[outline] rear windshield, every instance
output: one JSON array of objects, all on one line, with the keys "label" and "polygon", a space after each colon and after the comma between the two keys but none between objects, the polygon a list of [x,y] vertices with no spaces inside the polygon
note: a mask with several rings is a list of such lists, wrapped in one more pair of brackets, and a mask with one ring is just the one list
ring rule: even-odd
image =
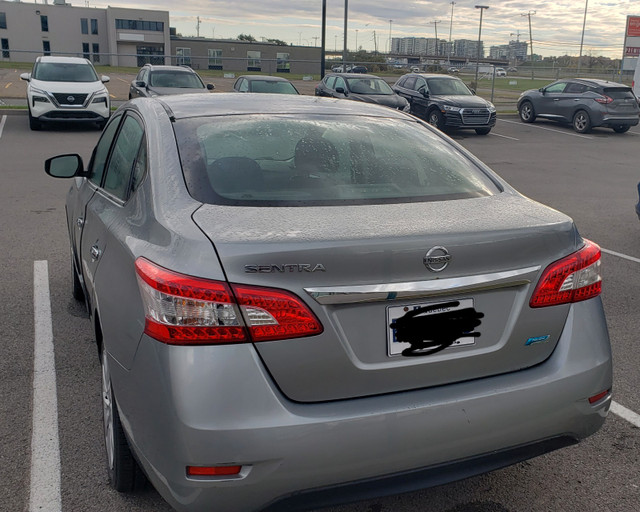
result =
[{"label": "rear windshield", "polygon": [[603,92],[608,96],[615,100],[618,99],[633,99],[634,97],[633,93],[631,88],[625,87],[617,87],[615,88],[605,88]]},{"label": "rear windshield", "polygon": [[40,62],[35,65],[32,78],[43,81],[62,82],[94,82],[99,80],[93,67],[88,64],[45,62]]},{"label": "rear windshield", "polygon": [[203,88],[204,86],[198,76],[193,73],[181,71],[153,71],[150,75],[150,81],[149,85],[153,87],[180,88]]},{"label": "rear windshield", "polygon": [[347,80],[351,92],[359,94],[374,95],[391,95],[395,94],[387,82],[379,78],[351,78]]},{"label": "rear windshield", "polygon": [[279,81],[257,80],[251,80],[249,84],[251,92],[264,93],[293,94],[298,94],[297,90],[291,83]]},{"label": "rear windshield", "polygon": [[338,116],[252,115],[245,116],[212,117],[178,120],[174,125],[187,186],[193,198],[207,204],[285,206],[392,203],[467,198],[491,195],[500,191],[496,184],[454,146],[415,121],[379,118]]}]

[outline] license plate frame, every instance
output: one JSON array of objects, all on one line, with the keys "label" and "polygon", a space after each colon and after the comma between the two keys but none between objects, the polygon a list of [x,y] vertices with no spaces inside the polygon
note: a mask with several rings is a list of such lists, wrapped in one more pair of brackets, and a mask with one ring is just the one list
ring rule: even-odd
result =
[{"label": "license plate frame", "polygon": [[[386,307],[387,345],[387,353],[388,357],[396,357],[402,354],[402,351],[411,347],[411,343],[399,342],[396,338],[395,331],[397,330],[389,326],[390,324],[410,311],[424,307],[432,307],[441,304],[445,305],[452,301],[432,301]],[[439,313],[474,307],[474,300],[470,298],[458,299],[459,305],[451,307],[445,307],[441,309],[435,309],[425,314],[429,315]],[[465,336],[454,341],[446,350],[453,348],[474,345],[477,339],[472,336]]]}]

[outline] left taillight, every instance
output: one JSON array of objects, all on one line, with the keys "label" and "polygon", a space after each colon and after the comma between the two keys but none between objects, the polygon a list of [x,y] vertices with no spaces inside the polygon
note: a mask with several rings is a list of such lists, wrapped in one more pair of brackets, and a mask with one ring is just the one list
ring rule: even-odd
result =
[{"label": "left taillight", "polygon": [[580,250],[549,265],[543,273],[530,300],[530,307],[535,308],[577,302],[598,296],[601,292],[601,282],[600,265],[601,251],[598,245],[586,239],[585,244]]},{"label": "left taillight", "polygon": [[319,321],[307,306],[294,294],[282,290],[242,285],[230,285],[226,282],[203,279],[177,273],[159,266],[144,258],[138,258],[135,263],[138,280],[145,309],[145,334],[165,343],[178,345],[235,343],[304,337],[321,333],[323,329]]},{"label": "left taillight", "polygon": [[594,98],[595,101],[602,104],[609,104],[613,102],[613,98],[603,94],[603,95]]}]

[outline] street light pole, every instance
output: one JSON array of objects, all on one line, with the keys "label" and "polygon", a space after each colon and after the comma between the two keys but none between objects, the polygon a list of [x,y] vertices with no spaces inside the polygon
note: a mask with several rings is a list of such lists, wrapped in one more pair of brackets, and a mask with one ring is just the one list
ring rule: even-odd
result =
[{"label": "street light pole", "polygon": [[536,11],[530,11],[527,13],[522,14],[522,16],[527,16],[528,18],[530,37],[530,44],[529,42],[530,48],[531,70],[531,75],[532,81],[534,78],[534,58],[532,40],[532,39],[531,16],[536,14]]},{"label": "street light pole", "polygon": [[578,76],[580,74],[581,64],[582,50],[583,52],[583,45],[585,30],[587,14],[588,0],[585,0],[585,6],[583,24],[579,56],[577,68],[577,72]]},{"label": "street light pole", "polygon": [[348,10],[348,0],[344,0],[344,31],[343,54],[343,72],[346,72],[347,54],[347,37],[348,31],[347,33]]},{"label": "street light pole", "polygon": [[392,28],[392,24],[393,20],[391,18],[389,21],[389,41],[388,54],[391,54],[391,42]]},{"label": "street light pole", "polygon": [[475,88],[478,89],[478,80],[479,62],[480,58],[481,36],[481,32],[483,15],[483,11],[489,8],[489,6],[480,5],[476,5],[475,8],[480,9],[479,33],[478,38],[477,54],[477,58],[475,74]]},{"label": "street light pole", "polygon": [[449,43],[448,62],[450,66],[450,59],[453,47],[452,36],[452,25],[453,21],[454,7],[456,3],[455,1],[451,1],[450,3],[451,7],[450,30],[449,35]]},{"label": "street light pole", "polygon": [[356,36],[355,41],[355,51],[357,54],[358,50],[358,44],[357,46],[358,38],[358,29],[355,29]]},{"label": "street light pole", "polygon": [[436,20],[438,21],[433,21],[429,23],[434,24],[435,32],[435,40],[436,56],[439,56],[438,38],[437,29],[437,24],[441,22],[440,20]]},{"label": "street light pole", "polygon": [[322,18],[321,41],[321,64],[320,75],[321,81],[324,77],[325,73],[326,45],[326,0],[322,0]]}]

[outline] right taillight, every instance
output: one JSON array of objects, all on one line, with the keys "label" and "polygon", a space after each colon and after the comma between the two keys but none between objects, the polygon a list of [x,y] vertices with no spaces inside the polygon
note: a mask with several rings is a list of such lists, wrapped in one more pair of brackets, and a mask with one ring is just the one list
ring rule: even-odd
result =
[{"label": "right taillight", "polygon": [[135,263],[139,286],[145,309],[145,333],[164,343],[179,345],[235,343],[295,338],[319,334],[323,331],[322,325],[309,308],[295,294],[282,290],[244,285],[230,285],[225,282],[205,279],[180,274],[159,266],[144,258],[138,258]]},{"label": "right taillight", "polygon": [[600,259],[601,255],[600,246],[586,239],[585,244],[580,250],[549,265],[543,273],[530,300],[530,307],[535,308],[577,302],[598,296],[601,292]]}]

